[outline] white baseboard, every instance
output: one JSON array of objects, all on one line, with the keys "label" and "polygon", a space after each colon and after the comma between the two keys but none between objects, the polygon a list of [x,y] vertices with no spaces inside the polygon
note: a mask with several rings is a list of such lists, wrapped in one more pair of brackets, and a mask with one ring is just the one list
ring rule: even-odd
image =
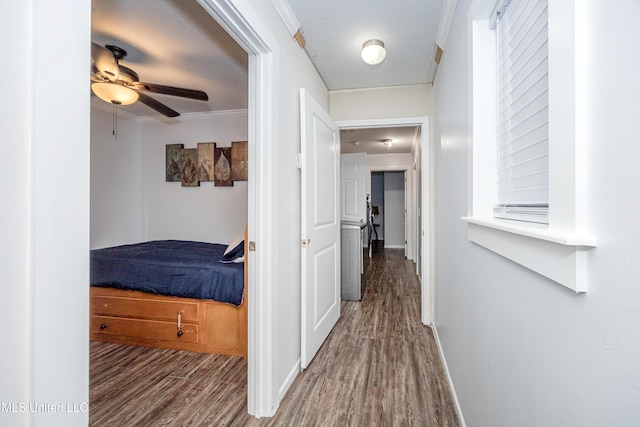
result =
[{"label": "white baseboard", "polygon": [[281,385],[279,389],[279,401],[281,402],[284,396],[293,383],[293,382],[297,376],[301,371],[301,359],[297,359],[289,373],[285,379],[285,380]]},{"label": "white baseboard", "polygon": [[433,331],[436,343],[438,350],[445,372],[451,393],[455,408],[461,427],[466,427],[466,426],[458,398],[455,389],[446,361],[439,338],[435,324],[431,323],[433,324],[430,325]]},{"label": "white baseboard", "polygon": [[406,247],[403,245],[389,245],[385,244],[384,247],[385,249],[389,248],[390,249],[403,249]]}]

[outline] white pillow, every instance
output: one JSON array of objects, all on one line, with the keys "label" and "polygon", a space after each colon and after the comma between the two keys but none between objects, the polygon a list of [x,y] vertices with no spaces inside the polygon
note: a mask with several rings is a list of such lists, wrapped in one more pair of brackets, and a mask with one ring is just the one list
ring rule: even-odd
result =
[{"label": "white pillow", "polygon": [[222,263],[239,263],[244,262],[244,233],[240,236],[235,238],[227,247],[220,261]]},{"label": "white pillow", "polygon": [[230,242],[225,251],[223,255],[226,255],[234,249],[242,242],[244,241],[244,233],[239,236],[235,238]]}]

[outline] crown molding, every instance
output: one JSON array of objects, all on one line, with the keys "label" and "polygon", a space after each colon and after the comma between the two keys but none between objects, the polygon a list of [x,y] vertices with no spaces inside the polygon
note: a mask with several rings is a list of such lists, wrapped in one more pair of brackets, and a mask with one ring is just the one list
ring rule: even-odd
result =
[{"label": "crown molding", "polygon": [[[163,115],[159,114],[140,116],[126,111],[122,108],[117,109],[117,115],[122,118],[136,122],[143,123],[158,122],[177,123],[215,117],[215,118],[234,117],[246,117],[248,114],[248,110],[244,109],[226,110],[199,112],[183,113],[179,116],[174,118],[169,118]],[[91,108],[111,114],[113,113],[113,105],[101,101],[91,102]]]},{"label": "crown molding", "polygon": [[249,114],[247,109],[239,109],[235,110],[227,110],[215,111],[199,112],[183,113],[179,116],[175,118],[170,118],[160,115],[138,117],[137,121],[144,123],[161,121],[174,123],[216,117],[216,118],[231,117],[245,117]]},{"label": "crown molding", "polygon": [[286,27],[291,36],[295,36],[300,28],[300,24],[296,17],[287,0],[271,0],[271,2],[277,11],[279,15]]},{"label": "crown molding", "polygon": [[439,48],[443,51],[445,51],[446,43],[452,22],[457,2],[457,0],[443,0],[443,6],[441,12],[440,20],[436,37],[436,43]]}]

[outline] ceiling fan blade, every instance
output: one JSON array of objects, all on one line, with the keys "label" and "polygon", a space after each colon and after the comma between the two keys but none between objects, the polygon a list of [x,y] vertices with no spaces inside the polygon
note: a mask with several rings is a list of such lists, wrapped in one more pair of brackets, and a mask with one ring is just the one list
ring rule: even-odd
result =
[{"label": "ceiling fan blade", "polygon": [[120,71],[116,60],[111,51],[93,42],[91,44],[91,53],[93,65],[97,71],[101,73],[102,76],[111,81],[114,81],[118,79]]},{"label": "ceiling fan blade", "polygon": [[208,101],[208,95],[204,91],[189,89],[168,86],[150,83],[140,82],[136,82],[132,84],[136,89],[149,92],[169,95],[187,98],[204,101]]},{"label": "ceiling fan blade", "polygon": [[151,108],[168,117],[176,117],[180,115],[179,113],[158,101],[139,90],[136,90],[139,96],[138,100]]}]

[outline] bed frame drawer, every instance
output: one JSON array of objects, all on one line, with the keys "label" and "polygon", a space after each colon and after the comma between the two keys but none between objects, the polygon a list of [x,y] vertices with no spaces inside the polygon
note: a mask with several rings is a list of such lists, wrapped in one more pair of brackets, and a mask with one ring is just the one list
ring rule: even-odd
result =
[{"label": "bed frame drawer", "polygon": [[187,300],[178,302],[176,301],[165,301],[158,299],[149,298],[148,293],[144,298],[117,297],[96,295],[95,291],[91,300],[92,308],[92,313],[101,315],[119,317],[117,316],[157,320],[164,320],[176,323],[179,311],[181,315],[181,322],[192,323],[198,323],[198,303]]},{"label": "bed frame drawer", "polygon": [[154,340],[189,343],[199,343],[198,324],[181,324],[181,334],[179,334],[176,321],[170,322],[128,318],[93,315],[91,321],[91,334],[102,336],[124,336],[139,339],[146,342]]}]

